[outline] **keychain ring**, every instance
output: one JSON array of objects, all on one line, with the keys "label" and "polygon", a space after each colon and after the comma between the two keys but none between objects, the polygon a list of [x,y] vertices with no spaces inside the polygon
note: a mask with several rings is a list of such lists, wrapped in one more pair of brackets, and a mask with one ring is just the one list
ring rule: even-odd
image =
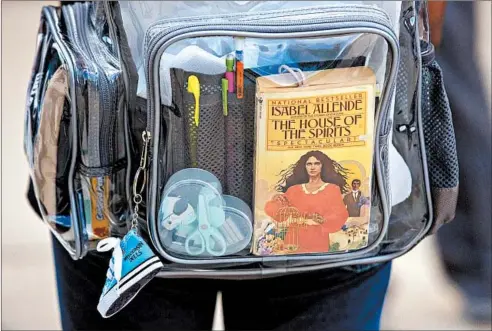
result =
[{"label": "keychain ring", "polygon": [[[146,183],[147,179],[147,174],[144,168],[139,167],[137,170],[133,183],[133,194],[134,196],[142,194],[145,188]],[[143,178],[142,183],[140,187],[138,187],[138,182],[141,174],[143,174]]]}]

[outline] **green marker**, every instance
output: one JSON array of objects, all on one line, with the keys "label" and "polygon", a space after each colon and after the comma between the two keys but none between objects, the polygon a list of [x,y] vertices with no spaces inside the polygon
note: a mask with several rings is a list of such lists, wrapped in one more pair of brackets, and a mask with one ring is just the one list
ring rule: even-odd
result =
[{"label": "green marker", "polygon": [[228,87],[229,83],[228,79],[224,78],[223,77],[221,81],[222,85],[222,94],[223,112],[224,116],[227,116],[228,114],[228,104],[227,106],[228,100]]}]

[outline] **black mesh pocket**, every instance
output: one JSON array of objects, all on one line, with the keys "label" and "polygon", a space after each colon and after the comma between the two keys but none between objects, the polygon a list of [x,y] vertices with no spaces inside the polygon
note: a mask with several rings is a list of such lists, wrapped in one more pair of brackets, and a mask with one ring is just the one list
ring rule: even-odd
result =
[{"label": "black mesh pocket", "polygon": [[[211,172],[223,183],[225,182],[225,159],[226,155],[225,138],[225,121],[222,106],[222,98],[220,86],[221,75],[205,75],[185,72],[174,68],[172,72],[173,90],[173,101],[175,105],[175,114],[170,116],[170,143],[172,154],[170,155],[171,163],[170,174],[174,173],[185,168],[194,167]],[[198,124],[195,119],[196,104],[194,94],[187,92],[187,81],[190,75],[195,75],[199,77],[200,84],[199,111]]]},{"label": "black mesh pocket", "polygon": [[200,120],[199,125],[196,125],[194,116],[195,110],[195,100],[191,94],[187,94],[184,99],[185,123],[185,148],[188,153],[187,158],[191,167],[196,167],[211,172],[223,183],[225,179],[225,166],[224,162],[225,158],[224,133],[224,117],[222,109],[221,94],[217,93],[212,95],[205,95],[201,97],[200,104]]},{"label": "black mesh pocket", "polygon": [[431,184],[433,187],[444,188],[450,188],[458,186],[458,162],[456,148],[456,143],[449,102],[442,81],[442,72],[437,62],[433,61],[430,65],[424,68],[423,73],[422,98],[422,110],[427,159]]},{"label": "black mesh pocket", "polygon": [[431,59],[428,64],[423,66],[422,77],[422,97],[421,102],[423,121],[423,127],[426,150],[427,163],[434,209],[434,223],[430,233],[435,232],[441,225],[453,219],[455,214],[458,193],[459,171],[455,137],[451,111],[443,82],[443,77],[441,69],[435,60]]},{"label": "black mesh pocket", "polygon": [[[224,74],[216,75],[208,75],[188,72],[178,69],[171,69],[173,93],[173,108],[166,120],[169,125],[169,150],[165,157],[170,163],[167,169],[167,176],[186,168],[196,167],[210,172],[218,178],[222,185],[223,193],[240,198],[250,206],[252,205],[253,187],[254,133],[255,103],[255,84],[250,81],[245,81],[243,98],[238,99],[235,93],[228,93],[227,114],[224,113],[222,99],[221,80]],[[200,84],[199,113],[199,122],[197,126],[195,116],[195,96],[187,91],[187,80],[192,75],[198,76]]]},{"label": "black mesh pocket", "polygon": [[245,87],[244,98],[238,100],[235,94],[229,93],[228,114],[225,119],[226,138],[226,172],[225,193],[239,198],[245,202],[250,206],[252,205],[253,183],[254,133],[255,93],[254,86],[250,84],[250,88]]}]

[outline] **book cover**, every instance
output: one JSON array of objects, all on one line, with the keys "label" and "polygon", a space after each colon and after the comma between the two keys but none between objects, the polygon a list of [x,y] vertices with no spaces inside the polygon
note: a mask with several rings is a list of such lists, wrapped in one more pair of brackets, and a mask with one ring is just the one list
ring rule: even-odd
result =
[{"label": "book cover", "polygon": [[252,252],[257,255],[272,255],[338,252],[360,249],[367,246],[370,217],[370,205],[374,139],[376,83],[374,73],[367,67],[358,67],[325,70],[307,73],[304,86],[288,85],[293,80],[290,73],[261,77],[257,79],[256,106],[256,133],[254,210],[255,220]]}]

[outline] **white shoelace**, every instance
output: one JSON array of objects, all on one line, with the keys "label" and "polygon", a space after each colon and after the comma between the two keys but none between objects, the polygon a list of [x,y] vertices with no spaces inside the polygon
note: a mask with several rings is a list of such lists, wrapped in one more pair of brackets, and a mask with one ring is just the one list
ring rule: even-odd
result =
[{"label": "white shoelace", "polygon": [[[102,252],[106,252],[114,249],[107,275],[108,279],[112,279],[114,277],[117,281],[115,286],[119,294],[119,282],[121,278],[122,268],[122,264],[123,256],[120,244],[120,238],[109,237],[102,240],[98,243],[97,247],[97,251]],[[112,269],[112,274],[110,273]]]}]

